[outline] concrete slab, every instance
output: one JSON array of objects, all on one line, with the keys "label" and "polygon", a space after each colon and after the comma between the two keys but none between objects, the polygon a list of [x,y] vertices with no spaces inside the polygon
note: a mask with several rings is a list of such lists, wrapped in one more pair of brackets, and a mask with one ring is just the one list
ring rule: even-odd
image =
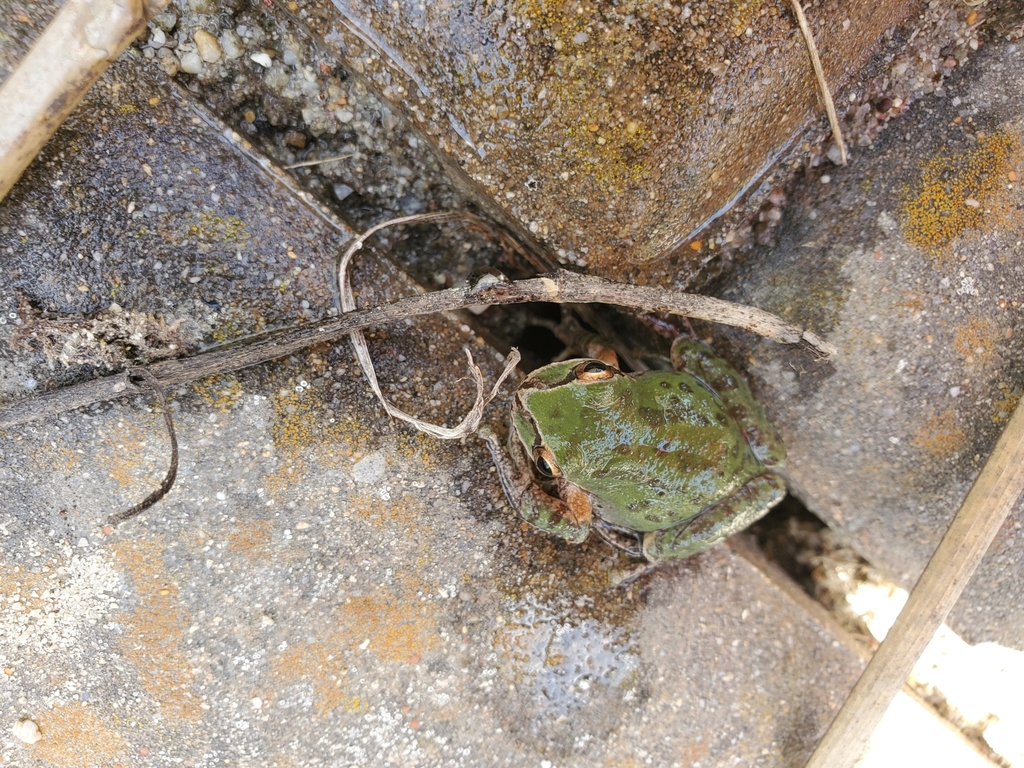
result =
[{"label": "concrete slab", "polygon": [[[630,588],[609,587],[609,572],[628,565],[598,541],[574,548],[523,527],[507,510],[482,444],[443,444],[390,423],[370,395],[344,343],[181,388],[170,394],[182,449],[178,483],[166,500],[116,531],[102,529],[106,515],[136,502],[156,486],[168,459],[162,420],[146,397],[99,405],[0,435],[0,598],[1,759],[23,766],[140,765],[624,765],[799,764],[858,675],[861,661],[747,561],[721,547]],[[3,400],[22,397],[130,360],[151,359],[269,327],[323,316],[332,304],[331,265],[348,232],[295,195],[130,59],[115,66],[0,207],[0,232],[7,277],[0,286]],[[438,419],[452,422],[469,396],[460,357],[469,343],[492,373],[499,358],[458,321],[443,317],[370,334],[387,392]],[[386,300],[414,288],[386,262],[368,261],[358,275],[363,301]]]},{"label": "concrete slab", "polygon": [[[922,102],[870,148],[857,152],[848,170],[829,169],[795,192],[777,247],[764,250],[756,271],[747,270],[731,279],[725,297],[754,304],[821,331],[842,350],[833,363],[823,366],[735,336],[737,354],[746,354],[790,450],[790,473],[801,497],[813,511],[852,539],[856,548],[901,583],[910,586],[922,570],[1024,390],[1020,317],[1024,300],[1021,137],[1024,126],[1024,74],[1018,45],[993,29],[989,44],[936,95]],[[1024,505],[1018,505],[953,613],[953,627],[972,641],[993,640],[1017,648],[1024,648],[1024,608],[1017,597],[1024,582],[1024,563],[1018,549]]]},{"label": "concrete slab", "polygon": [[[663,3],[646,1],[610,4],[544,2],[436,3],[339,1],[305,4],[299,11],[307,25],[433,140],[475,189],[475,196],[493,214],[517,226],[524,237],[535,237],[562,263],[586,265],[604,274],[674,254],[681,268],[701,263],[709,256],[689,249],[692,234],[762,175],[808,124],[818,118],[820,109],[808,55],[789,3]],[[842,87],[873,56],[906,40],[921,3],[819,5],[811,16],[826,72],[834,89]]]}]

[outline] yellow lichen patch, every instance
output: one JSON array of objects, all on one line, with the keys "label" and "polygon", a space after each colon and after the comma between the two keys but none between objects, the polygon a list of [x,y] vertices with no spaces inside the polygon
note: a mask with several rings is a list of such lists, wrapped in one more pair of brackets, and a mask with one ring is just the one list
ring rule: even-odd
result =
[{"label": "yellow lichen patch", "polygon": [[967,443],[967,437],[964,431],[958,426],[955,411],[947,410],[932,415],[922,424],[913,438],[913,444],[926,452],[934,458],[939,459],[947,458],[963,450]]},{"label": "yellow lichen patch", "polygon": [[953,344],[954,349],[961,355],[965,363],[972,363],[985,364],[990,360],[997,348],[997,343],[1001,336],[998,326],[994,322],[979,318],[972,318],[957,331]]},{"label": "yellow lichen patch", "polygon": [[193,390],[205,403],[221,412],[226,412],[237,404],[244,392],[242,386],[234,375],[223,375],[207,378],[193,384]]},{"label": "yellow lichen patch", "polygon": [[318,714],[322,716],[340,706],[350,709],[358,709],[358,699],[351,696],[344,688],[346,668],[337,655],[342,647],[335,638],[329,636],[325,639],[291,645],[275,657],[271,664],[272,674],[279,685],[306,683],[311,684],[314,695],[314,706]]},{"label": "yellow lichen patch", "polygon": [[226,548],[229,552],[243,555],[252,561],[268,557],[267,545],[270,541],[272,529],[272,522],[265,520],[257,520],[244,523],[244,527],[228,535]]},{"label": "yellow lichen patch", "polygon": [[282,500],[289,494],[289,490],[305,479],[307,470],[306,462],[300,457],[294,456],[285,456],[272,471],[266,474],[262,479],[262,486],[268,498],[276,500]]},{"label": "yellow lichen patch", "polygon": [[314,389],[307,389],[300,393],[292,390],[280,392],[272,398],[272,405],[276,416],[271,431],[275,447],[287,456],[297,456],[309,449],[320,449],[326,443],[336,444],[329,453],[318,452],[318,458],[327,459],[353,455],[353,450],[349,446],[353,444],[366,444],[371,436],[358,418],[350,414],[330,420],[323,417],[324,408],[321,393]]},{"label": "yellow lichen patch", "polygon": [[986,206],[998,192],[1004,188],[1007,173],[1016,160],[1020,147],[1019,137],[1007,131],[1002,131],[980,140],[975,148],[956,156],[938,156],[925,162],[920,182],[915,194],[904,202],[902,208],[904,235],[911,244],[932,251],[940,251],[967,230],[982,227],[986,220]]},{"label": "yellow lichen patch", "polygon": [[190,226],[187,231],[188,236],[209,242],[246,241],[251,238],[244,221],[237,216],[221,217],[208,212],[201,212],[197,223]]},{"label": "yellow lichen patch", "polygon": [[124,633],[119,643],[122,653],[134,666],[141,685],[160,706],[165,716],[188,721],[200,720],[200,707],[191,690],[193,676],[188,658],[183,649],[192,617],[179,600],[177,587],[163,566],[163,545],[158,537],[145,540],[126,540],[115,543],[112,548],[119,565],[132,579],[140,602],[132,615],[123,618]]},{"label": "yellow lichen patch", "polygon": [[102,765],[111,763],[122,752],[124,745],[119,735],[107,726],[91,708],[78,703],[57,706],[40,716],[37,722],[43,737],[33,748],[34,758],[56,766],[74,768],[85,765]]},{"label": "yellow lichen patch", "polygon": [[1022,394],[1021,390],[1017,388],[1012,388],[1007,384],[1000,382],[997,386],[1003,397],[993,401],[992,406],[993,411],[992,416],[993,423],[1001,423],[1006,422],[1014,412],[1020,402]]}]

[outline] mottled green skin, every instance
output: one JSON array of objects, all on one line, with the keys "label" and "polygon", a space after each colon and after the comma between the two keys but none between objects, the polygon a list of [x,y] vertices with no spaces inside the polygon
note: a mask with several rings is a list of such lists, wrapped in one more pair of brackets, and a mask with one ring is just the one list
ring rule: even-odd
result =
[{"label": "mottled green skin", "polygon": [[[702,550],[751,523],[782,499],[785,484],[766,467],[780,465],[786,456],[783,445],[741,376],[703,345],[689,340],[679,340],[673,348],[673,361],[686,370],[615,375],[612,379],[588,382],[576,380],[572,372],[583,360],[572,360],[548,365],[530,374],[517,393],[513,408],[513,456],[523,463],[541,445],[550,449],[561,471],[563,489],[567,483],[588,494],[595,519],[612,528],[644,534],[643,553],[651,560],[678,559]],[[586,526],[573,526],[544,506],[545,495],[535,493],[520,504],[520,514],[532,524],[575,542],[587,536]]]}]

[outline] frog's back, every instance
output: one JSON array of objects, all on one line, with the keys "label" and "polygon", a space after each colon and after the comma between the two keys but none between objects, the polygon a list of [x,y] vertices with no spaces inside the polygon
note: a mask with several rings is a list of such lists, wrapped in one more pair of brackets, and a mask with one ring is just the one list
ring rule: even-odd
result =
[{"label": "frog's back", "polygon": [[543,389],[530,395],[530,407],[534,412],[548,410],[544,424],[572,425],[557,432],[546,430],[543,438],[556,457],[564,477],[597,497],[595,512],[610,523],[639,531],[660,530],[693,516],[727,496],[764,471],[736,422],[727,414],[718,396],[698,379],[684,372],[649,372],[637,377],[622,376],[576,388],[571,398],[546,398]]}]

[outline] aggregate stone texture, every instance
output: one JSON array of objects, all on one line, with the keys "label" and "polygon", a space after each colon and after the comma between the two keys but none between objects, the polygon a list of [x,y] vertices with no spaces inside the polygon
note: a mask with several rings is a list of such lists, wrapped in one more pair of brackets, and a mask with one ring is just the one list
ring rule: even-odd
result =
[{"label": "aggregate stone texture", "polygon": [[[504,0],[483,4],[467,0],[439,3],[339,0],[297,5],[307,25],[428,136],[461,169],[491,213],[518,226],[524,237],[535,237],[563,263],[584,265],[601,274],[678,253],[697,265],[708,255],[688,251],[692,235],[761,177],[809,123],[819,117],[819,99],[807,51],[789,2],[718,2],[668,3],[638,0],[612,4]],[[812,8],[812,26],[831,88],[840,89],[873,56],[910,35],[903,27],[924,7],[917,1],[822,3]]]},{"label": "aggregate stone texture", "polygon": [[[1020,317],[1024,300],[1024,153],[1024,66],[1019,42],[997,37],[938,94],[921,101],[901,123],[891,125],[872,149],[855,152],[850,167],[813,177],[794,195],[776,248],[764,251],[757,270],[737,274],[723,296],[762,307],[824,333],[841,350],[832,363],[820,364],[735,335],[737,354],[749,353],[761,396],[787,441],[792,485],[812,510],[850,538],[861,553],[907,587],[916,581],[1024,392],[1024,348]],[[1024,649],[1024,558],[1019,554],[1024,507],[1018,503],[953,612],[951,623],[971,641],[993,640]]]},{"label": "aggregate stone texture", "polygon": [[[104,527],[105,516],[138,502],[156,486],[168,463],[168,441],[153,399],[137,396],[28,424],[0,435],[0,759],[17,766],[396,765],[801,765],[860,672],[860,661],[743,558],[722,547],[621,588],[610,587],[610,573],[630,566],[598,541],[574,548],[522,526],[508,510],[482,445],[437,442],[392,423],[371,396],[346,344],[337,344],[178,388],[169,394],[182,450],[177,484],[165,500],[117,529]],[[107,370],[331,313],[333,262],[350,233],[300,197],[239,142],[127,56],[112,67],[0,206],[1,399],[8,402]],[[492,379],[501,361],[458,319],[440,317],[373,331],[369,340],[390,397],[436,420],[454,423],[470,400],[461,347],[469,344]],[[415,289],[393,267],[366,254],[355,280],[362,301],[388,301]]]}]

